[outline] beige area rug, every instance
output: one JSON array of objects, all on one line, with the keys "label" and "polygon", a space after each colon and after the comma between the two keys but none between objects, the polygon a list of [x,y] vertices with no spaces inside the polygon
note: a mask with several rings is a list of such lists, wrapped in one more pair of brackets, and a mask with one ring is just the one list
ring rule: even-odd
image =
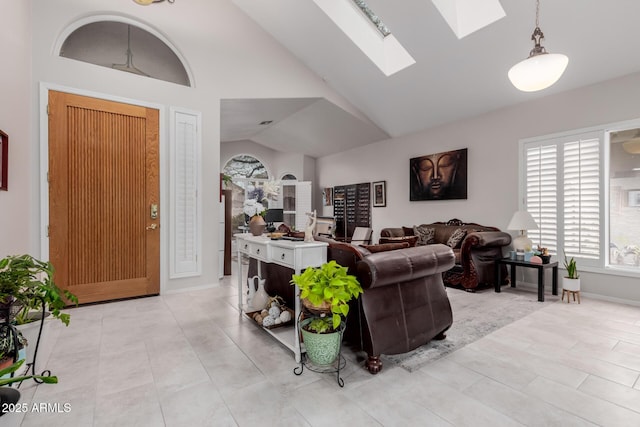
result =
[{"label": "beige area rug", "polygon": [[382,355],[383,362],[396,364],[411,372],[419,369],[423,366],[441,358],[525,316],[548,305],[559,301],[559,296],[545,294],[545,302],[537,302],[537,292],[507,287],[502,287],[502,293],[497,293],[491,288],[472,293],[457,289],[447,288],[447,293],[452,306],[453,316],[453,324],[446,334],[447,338],[440,341],[435,340],[411,352],[392,356]]}]

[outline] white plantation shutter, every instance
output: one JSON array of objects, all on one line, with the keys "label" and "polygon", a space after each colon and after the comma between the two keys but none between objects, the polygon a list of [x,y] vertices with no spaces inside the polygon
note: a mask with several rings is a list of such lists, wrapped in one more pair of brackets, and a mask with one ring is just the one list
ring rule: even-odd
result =
[{"label": "white plantation shutter", "polygon": [[564,247],[567,255],[590,259],[598,259],[600,255],[600,145],[599,139],[587,139],[564,144],[564,174],[563,178],[564,188]]},{"label": "white plantation shutter", "polygon": [[200,154],[199,113],[194,113],[172,110],[173,122],[171,168],[171,239],[171,261],[170,274],[171,278],[194,276],[201,274],[201,269],[199,256],[201,245],[199,234],[201,223],[199,192],[200,182],[199,160]]},{"label": "white plantation shutter", "polygon": [[565,136],[534,141],[524,143],[522,151],[524,170],[524,203],[538,225],[539,230],[529,230],[528,235],[535,245],[546,247],[562,261],[564,253],[583,261],[583,265],[600,265],[603,260],[600,236],[603,230],[601,186],[601,154],[602,139],[600,133],[590,132],[579,135]]},{"label": "white plantation shutter", "polygon": [[295,224],[296,230],[305,231],[309,218],[306,214],[307,212],[311,212],[312,202],[311,182],[307,181],[296,183],[296,194],[295,205],[296,213]]},{"label": "white plantation shutter", "polygon": [[525,200],[527,209],[538,225],[538,230],[529,230],[527,234],[533,241],[534,247],[538,245],[548,248],[551,253],[557,254],[558,248],[558,193],[557,172],[558,168],[557,149],[555,145],[529,147],[525,151],[525,164],[526,170],[525,185],[526,191]]}]

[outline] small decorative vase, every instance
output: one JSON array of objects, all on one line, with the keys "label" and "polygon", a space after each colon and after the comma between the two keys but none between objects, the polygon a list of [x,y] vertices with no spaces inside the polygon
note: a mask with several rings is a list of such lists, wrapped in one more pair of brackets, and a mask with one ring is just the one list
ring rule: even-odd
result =
[{"label": "small decorative vase", "polygon": [[266,223],[261,215],[255,215],[250,219],[249,224],[249,228],[253,236],[261,236],[264,232],[266,228]]},{"label": "small decorative vase", "polygon": [[[269,294],[265,291],[264,287],[265,283],[265,279],[261,279],[257,276],[254,276],[250,278],[249,277],[248,282],[250,293],[251,298],[249,303],[253,310],[259,311],[265,308],[270,298]],[[252,289],[255,290],[252,296]]]}]

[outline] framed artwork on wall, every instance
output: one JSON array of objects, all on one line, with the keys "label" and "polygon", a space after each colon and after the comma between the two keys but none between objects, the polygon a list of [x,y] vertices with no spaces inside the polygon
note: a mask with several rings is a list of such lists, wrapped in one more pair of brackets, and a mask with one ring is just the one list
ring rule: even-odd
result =
[{"label": "framed artwork on wall", "polygon": [[377,182],[373,182],[373,207],[386,207],[386,181],[379,181]]},{"label": "framed artwork on wall", "polygon": [[640,207],[640,190],[629,190],[628,193],[628,205],[631,207]]},{"label": "framed artwork on wall", "polygon": [[467,199],[467,148],[463,149],[432,154],[410,159],[410,201],[433,200]]},{"label": "framed artwork on wall", "polygon": [[0,131],[0,190],[8,191],[8,135],[1,130]]},{"label": "framed artwork on wall", "polygon": [[326,206],[332,206],[333,204],[333,187],[328,187],[323,189],[323,205]]}]

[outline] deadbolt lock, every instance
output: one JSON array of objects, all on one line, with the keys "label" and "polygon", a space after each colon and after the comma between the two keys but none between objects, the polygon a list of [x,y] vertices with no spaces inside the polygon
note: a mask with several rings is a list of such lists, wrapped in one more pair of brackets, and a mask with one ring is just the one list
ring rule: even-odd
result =
[{"label": "deadbolt lock", "polygon": [[158,205],[156,204],[151,204],[150,209],[150,218],[154,220],[158,218]]}]

